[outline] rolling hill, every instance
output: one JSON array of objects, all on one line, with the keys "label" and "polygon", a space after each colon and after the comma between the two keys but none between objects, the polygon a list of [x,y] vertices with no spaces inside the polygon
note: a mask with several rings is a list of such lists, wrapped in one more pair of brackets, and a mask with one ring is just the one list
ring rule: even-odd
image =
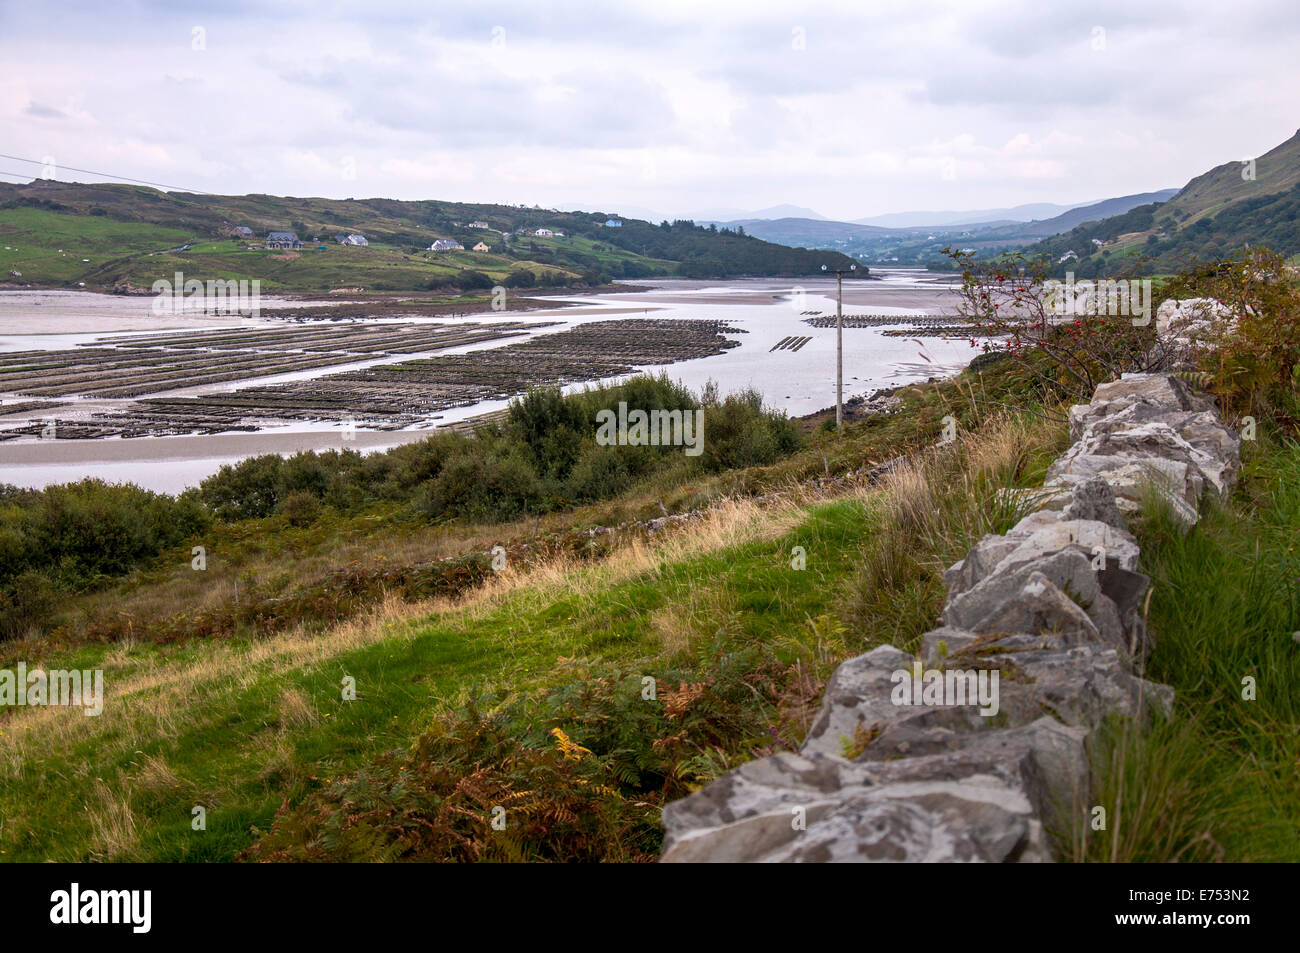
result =
[{"label": "rolling hill", "polygon": [[1133,194],[1075,208],[1049,219],[987,229],[981,232],[981,237],[998,238],[1002,237],[1021,238],[1028,236],[1040,236],[1045,237],[1066,232],[1081,224],[1123,214],[1138,206],[1166,201],[1177,193],[1178,189],[1171,188],[1152,192]]},{"label": "rolling hill", "polygon": [[[625,218],[620,228],[605,227],[607,214],[435,201],[330,199],[261,195],[226,196],[170,192],[134,185],[68,183],[40,180],[24,185],[0,184],[0,280],[12,285],[137,290],[178,271],[206,279],[260,279],[266,291],[322,291],[342,286],[362,287],[369,291],[464,290],[505,282],[524,287],[593,286],[618,278],[774,276],[812,275],[824,264],[845,265],[852,262],[841,254],[788,248],[728,229],[708,228],[681,221],[657,225]],[[302,251],[280,252],[260,247],[262,237],[272,230],[292,230],[305,242]],[[339,245],[335,234],[363,233],[370,243],[364,247]],[[457,240],[465,249],[434,253],[428,247],[441,237]],[[251,228],[253,240],[228,237],[236,225]],[[490,247],[486,253],[469,251],[479,241]],[[537,236],[538,228],[559,234]]]}]

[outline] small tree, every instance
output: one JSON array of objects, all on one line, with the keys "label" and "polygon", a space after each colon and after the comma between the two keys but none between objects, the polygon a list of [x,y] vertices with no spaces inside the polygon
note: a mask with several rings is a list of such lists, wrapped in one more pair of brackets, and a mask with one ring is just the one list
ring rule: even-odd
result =
[{"label": "small tree", "polygon": [[1075,314],[1072,307],[1062,307],[1065,287],[1049,284],[1049,263],[1045,258],[1017,252],[978,262],[973,252],[945,248],[944,252],[963,271],[958,312],[981,334],[985,352],[1006,353],[1053,392],[1089,400],[1097,385],[1128,372],[1149,370],[1153,363],[1154,323],[1149,313],[1145,321],[1101,303],[1097,313]]}]

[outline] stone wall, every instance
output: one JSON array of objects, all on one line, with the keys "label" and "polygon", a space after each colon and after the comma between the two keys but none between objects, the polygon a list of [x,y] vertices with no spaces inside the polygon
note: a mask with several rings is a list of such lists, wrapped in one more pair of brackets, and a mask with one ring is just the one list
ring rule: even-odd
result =
[{"label": "stone wall", "polygon": [[1091,403],[1070,409],[1071,446],[1052,466],[1034,511],[1003,536],[987,536],[944,574],[950,591],[938,627],[922,636],[919,659],[886,645],[840,664],[827,686],[819,714],[799,752],[780,753],[744,764],[696,793],[664,807],[664,861],[1053,861],[1048,829],[1066,833],[1087,822],[1091,798],[1091,759],[1104,721],[1114,714],[1142,720],[1153,708],[1169,711],[1174,692],[1140,677],[1151,640],[1143,619],[1149,579],[1139,572],[1139,548],[1125,521],[1153,492],[1162,494],[1185,525],[1195,523],[1202,495],[1226,496],[1240,471],[1239,440],[1219,419],[1208,400],[1196,397],[1178,378],[1160,375],[1130,375],[1097,388]]}]

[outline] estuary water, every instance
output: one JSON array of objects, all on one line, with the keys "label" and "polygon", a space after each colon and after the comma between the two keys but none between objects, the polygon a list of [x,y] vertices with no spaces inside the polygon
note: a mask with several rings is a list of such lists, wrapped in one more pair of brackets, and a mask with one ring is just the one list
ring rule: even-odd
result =
[{"label": "estuary water", "polygon": [[[751,387],[762,393],[767,403],[797,417],[835,404],[835,328],[816,328],[804,323],[808,311],[835,315],[835,279],[809,280],[744,279],[732,281],[650,280],[636,283],[651,290],[561,297],[555,309],[502,313],[500,320],[555,324],[530,333],[553,333],[587,322],[633,317],[725,320],[741,332],[732,336],[740,343],[721,355],[643,368],[650,373],[662,372],[696,390],[713,380],[723,393]],[[421,439],[438,427],[505,407],[505,401],[488,401],[443,412],[401,431],[358,431],[347,442],[337,423],[293,423],[248,433],[90,440],[14,439],[0,442],[0,482],[35,487],[93,477],[174,493],[196,484],[225,464],[257,454],[346,447],[365,452]],[[275,302],[264,302],[260,319],[160,319],[150,312],[150,300],[51,290],[47,292],[0,292],[0,351],[70,348],[125,333],[174,329],[177,335],[215,327],[276,326]],[[880,328],[844,329],[844,399],[887,387],[955,374],[980,351],[965,341],[885,336]],[[952,282],[917,269],[873,271],[873,279],[844,281],[844,314],[917,315],[951,313],[956,303]],[[169,396],[206,393],[324,376],[342,369],[331,367],[169,392]],[[78,401],[55,412],[65,418],[104,409],[112,402]],[[800,350],[771,349],[787,335],[811,338]],[[516,337],[437,352],[452,354],[518,342]],[[34,416],[30,411],[7,418],[0,412],[0,427]],[[0,393],[6,404],[23,400],[20,394]],[[465,318],[417,318],[419,322],[461,321]],[[382,364],[423,356],[383,357]],[[487,313],[468,320],[491,322],[495,316]]]}]

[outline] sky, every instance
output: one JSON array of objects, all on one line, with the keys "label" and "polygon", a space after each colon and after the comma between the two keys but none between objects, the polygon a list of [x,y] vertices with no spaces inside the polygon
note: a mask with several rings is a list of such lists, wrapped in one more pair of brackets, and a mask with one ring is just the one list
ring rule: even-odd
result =
[{"label": "sky", "polygon": [[0,180],[13,182],[39,175],[73,181],[103,181],[106,173],[195,191],[496,202],[704,219],[789,203],[841,220],[916,209],[985,209],[1032,202],[1079,203],[1180,185],[1215,165],[1261,154],[1294,134],[1300,125],[1300,3],[1295,0],[1149,0],[793,3],[632,0],[493,2],[115,2],[0,0],[0,154]]}]

